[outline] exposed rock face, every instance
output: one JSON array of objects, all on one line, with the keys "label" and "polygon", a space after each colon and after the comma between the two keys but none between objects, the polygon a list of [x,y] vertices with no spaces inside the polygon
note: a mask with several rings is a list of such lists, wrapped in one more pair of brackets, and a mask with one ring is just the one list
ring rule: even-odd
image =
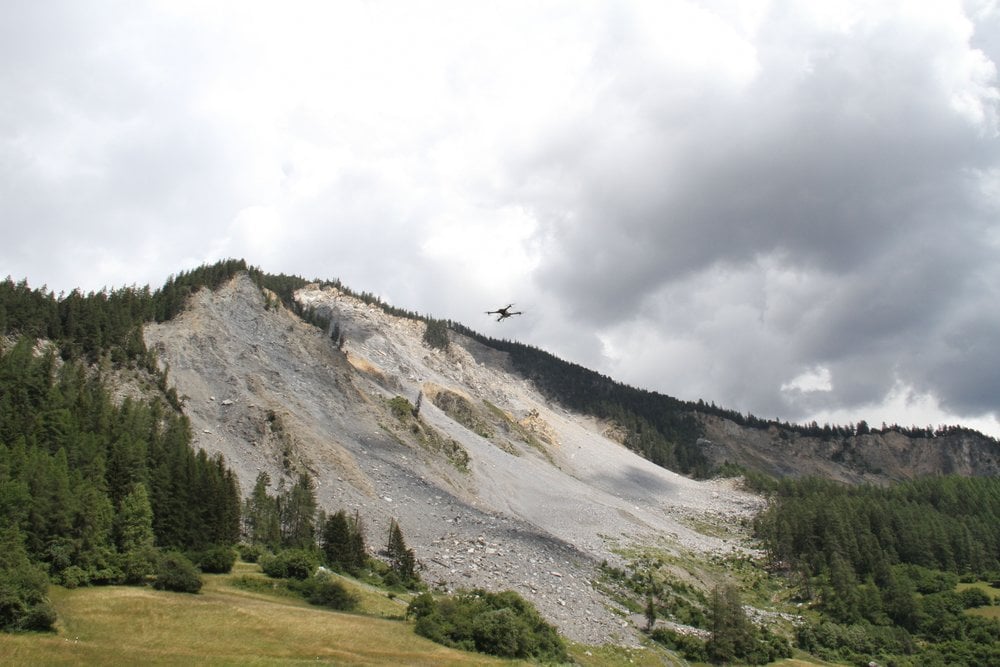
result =
[{"label": "exposed rock face", "polygon": [[[520,591],[570,638],[587,642],[633,642],[634,629],[590,583],[599,562],[620,560],[614,549],[634,543],[657,543],[673,550],[717,553],[739,548],[734,541],[700,533],[691,526],[741,521],[759,510],[762,500],[723,481],[697,482],[653,465],[602,434],[607,426],[547,403],[528,382],[508,371],[505,355],[454,334],[446,352],[422,344],[424,323],[392,316],[332,289],[305,288],[297,295],[301,303],[329,316],[346,338],[342,350],[323,332],[280,308],[267,309],[264,297],[250,279],[242,275],[215,292],[204,290],[194,296],[188,309],[173,321],[146,327],[146,345],[157,350],[192,422],[196,447],[223,454],[248,494],[259,471],[267,471],[275,482],[307,469],[316,481],[318,501],[325,510],[358,509],[371,547],[380,549],[391,518],[396,518],[422,566],[424,580],[448,588],[479,586]],[[433,395],[420,403],[419,417],[398,417],[388,400],[399,395],[414,403],[423,392]],[[427,444],[452,443],[469,455],[467,467],[456,466],[447,447]]]},{"label": "exposed rock face", "polygon": [[986,436],[970,432],[961,432],[930,438],[913,437],[894,431],[825,439],[806,436],[774,426],[764,429],[742,427],[728,420],[702,415],[706,435],[701,444],[711,460],[717,464],[728,461],[781,476],[815,475],[850,482],[886,483],[927,475],[956,474],[967,476],[994,476],[1000,474],[1000,443]]}]

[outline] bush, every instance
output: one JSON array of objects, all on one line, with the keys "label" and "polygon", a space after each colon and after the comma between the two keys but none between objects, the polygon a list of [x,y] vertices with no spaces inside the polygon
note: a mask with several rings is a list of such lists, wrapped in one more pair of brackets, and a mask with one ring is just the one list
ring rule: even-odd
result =
[{"label": "bush", "polygon": [[349,611],[355,609],[359,603],[359,598],[348,590],[342,583],[329,574],[324,573],[312,576],[302,581],[297,588],[309,603],[315,605],[342,611]]},{"label": "bush", "polygon": [[437,601],[428,592],[417,596],[409,605],[406,615],[416,617],[415,631],[433,641],[462,650],[471,650],[501,657],[531,659],[547,662],[566,662],[568,658],[565,645],[553,626],[544,621],[532,605],[514,592],[491,593],[481,589],[461,592]]},{"label": "bush", "polygon": [[974,587],[963,589],[960,593],[961,600],[964,608],[967,609],[991,605],[991,598],[987,592],[980,588]]},{"label": "bush", "polygon": [[51,630],[56,620],[56,615],[45,595],[48,583],[47,578],[41,570],[32,567],[21,572],[7,571],[0,573],[0,631],[25,631],[29,630],[42,631]]},{"label": "bush", "polygon": [[87,572],[77,565],[72,565],[64,570],[59,574],[59,581],[65,588],[73,589],[90,584],[90,577]]},{"label": "bush", "polygon": [[152,547],[136,549],[120,554],[116,568],[123,574],[120,583],[131,584],[145,584],[149,575],[154,573],[157,555],[156,550]]},{"label": "bush", "polygon": [[798,626],[796,633],[797,644],[799,648],[824,659],[837,662],[849,662],[853,664],[866,664],[874,656],[908,655],[914,653],[917,648],[912,636],[903,628],[891,626],[876,626],[866,623],[842,625],[823,620]]},{"label": "bush", "polygon": [[47,598],[49,579],[41,566],[31,563],[23,544],[23,539],[15,527],[9,527],[0,531],[0,631],[51,630],[56,620],[56,615]]},{"label": "bush", "polygon": [[392,413],[397,419],[402,420],[415,416],[415,407],[404,397],[398,395],[388,401],[389,406]]},{"label": "bush", "polygon": [[318,555],[312,551],[301,549],[287,549],[273,555],[266,555],[259,558],[259,563],[264,573],[273,578],[288,578],[304,580],[312,576],[320,564]]},{"label": "bush", "polygon": [[169,552],[161,556],[157,569],[154,587],[161,590],[189,593],[197,593],[202,586],[202,581],[197,568],[187,557],[178,552]]},{"label": "bush", "polygon": [[407,618],[414,617],[419,618],[431,615],[434,611],[436,603],[433,595],[427,592],[423,592],[412,599],[407,608],[406,615]]},{"label": "bush", "polygon": [[686,660],[694,662],[706,662],[708,658],[705,641],[694,635],[683,634],[664,628],[656,628],[651,634],[652,639],[673,651],[680,653]]},{"label": "bush", "polygon": [[248,563],[257,563],[260,558],[265,553],[261,546],[254,544],[240,543],[237,547],[239,558]]},{"label": "bush", "polygon": [[201,571],[205,573],[224,574],[230,573],[237,557],[236,551],[232,548],[224,545],[218,545],[208,548],[207,550],[194,554],[191,560],[195,562]]}]

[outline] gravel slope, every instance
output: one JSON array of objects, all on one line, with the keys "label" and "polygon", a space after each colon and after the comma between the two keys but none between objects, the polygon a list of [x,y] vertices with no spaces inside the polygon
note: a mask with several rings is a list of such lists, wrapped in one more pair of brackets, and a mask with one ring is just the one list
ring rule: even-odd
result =
[{"label": "gravel slope", "polygon": [[[389,519],[395,517],[424,568],[423,579],[446,588],[477,586],[517,590],[531,600],[569,638],[590,643],[633,643],[635,627],[589,584],[601,560],[617,561],[616,548],[635,543],[654,543],[680,551],[718,553],[740,547],[690,528],[703,522],[733,524],[759,510],[763,501],[723,481],[697,482],[655,466],[604,436],[602,424],[546,402],[527,382],[507,370],[504,355],[455,335],[447,353],[422,345],[423,323],[394,317],[332,289],[305,288],[298,293],[300,302],[332,317],[346,337],[340,352],[327,335],[280,308],[268,310],[259,289],[244,275],[216,291],[196,293],[187,311],[171,322],[146,327],[146,344],[157,350],[192,422],[196,446],[222,453],[239,476],[244,493],[249,492],[259,471],[267,471],[276,482],[285,474],[307,469],[316,481],[318,498],[326,510],[357,509],[366,524],[369,546],[380,549]],[[428,400],[421,400],[422,429],[458,443],[469,456],[468,472],[460,471],[440,453],[424,446],[386,410],[386,399],[399,394],[414,402],[419,394],[440,390],[463,396],[479,411],[486,402],[503,414],[489,438],[475,434]],[[539,436],[531,446],[519,434],[529,430]]]}]

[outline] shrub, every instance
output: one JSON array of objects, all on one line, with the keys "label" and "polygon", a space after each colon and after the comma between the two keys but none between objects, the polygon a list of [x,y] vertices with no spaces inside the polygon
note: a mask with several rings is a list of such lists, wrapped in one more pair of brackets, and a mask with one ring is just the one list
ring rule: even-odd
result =
[{"label": "shrub", "polygon": [[255,544],[239,543],[237,547],[239,558],[248,563],[256,563],[264,553],[264,549],[259,545]]},{"label": "shrub", "polygon": [[48,577],[41,566],[31,563],[23,544],[23,538],[17,529],[11,526],[0,531],[0,630],[5,631],[36,630],[51,630],[57,616],[46,598],[49,582]]},{"label": "shrub", "polygon": [[290,578],[304,580],[311,576],[319,566],[319,558],[317,554],[311,551],[303,549],[287,549],[273,555],[267,555],[260,558],[259,562],[264,573],[273,578]]},{"label": "shrub", "polygon": [[568,658],[565,645],[553,626],[544,621],[532,605],[514,592],[491,593],[481,589],[463,591],[439,601],[426,593],[417,596],[409,605],[406,615],[416,617],[415,632],[436,642],[464,650],[472,650],[501,657],[531,659],[552,662],[566,662]]},{"label": "shrub", "polygon": [[45,595],[48,583],[46,575],[40,569],[30,566],[21,571],[0,571],[0,630],[7,631],[38,630],[51,630],[56,620],[56,615]]},{"label": "shrub", "polygon": [[340,582],[331,575],[323,573],[312,576],[302,581],[297,587],[309,603],[315,605],[342,611],[349,611],[355,609],[359,602],[358,597],[352,593]]},{"label": "shrub", "polygon": [[178,552],[168,552],[161,556],[157,569],[154,587],[161,590],[189,593],[197,593],[202,586],[202,581],[197,568],[187,557]]},{"label": "shrub", "polygon": [[87,572],[77,565],[72,565],[60,573],[59,580],[64,587],[72,589],[87,585],[91,579]]},{"label": "shrub", "polygon": [[208,573],[223,574],[230,573],[237,557],[236,551],[232,548],[224,545],[219,545],[208,548],[204,551],[194,554],[193,560],[202,572]]},{"label": "shrub", "polygon": [[433,595],[427,592],[423,592],[412,599],[407,608],[406,615],[407,619],[412,616],[417,618],[429,616],[433,613],[436,603]]},{"label": "shrub", "polygon": [[980,588],[974,587],[970,587],[961,591],[960,595],[963,607],[967,609],[991,605],[991,598],[987,592]]},{"label": "shrub", "polygon": [[664,628],[656,628],[651,634],[652,639],[669,649],[679,653],[688,661],[699,662],[706,662],[708,658],[705,641],[696,636],[680,633]]},{"label": "shrub", "polygon": [[415,407],[404,397],[398,395],[388,401],[389,406],[392,413],[397,419],[402,420],[413,417],[415,413]]}]

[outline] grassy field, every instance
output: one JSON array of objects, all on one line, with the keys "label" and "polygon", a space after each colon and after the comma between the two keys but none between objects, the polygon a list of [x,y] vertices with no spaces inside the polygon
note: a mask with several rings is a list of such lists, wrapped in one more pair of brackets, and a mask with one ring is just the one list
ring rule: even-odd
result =
[{"label": "grassy field", "polygon": [[0,634],[0,665],[176,665],[180,664],[223,665],[346,664],[355,665],[490,665],[515,663],[449,649],[415,635],[410,624],[399,620],[405,611],[403,604],[357,584],[351,587],[363,597],[360,614],[329,612],[283,594],[244,590],[232,585],[233,578],[253,575],[255,566],[242,565],[231,575],[207,575],[200,595],[161,592],[148,587],[98,587],[70,590],[54,587],[50,595],[59,617],[56,633]]},{"label": "grassy field", "polygon": [[[525,663],[448,649],[416,635],[404,618],[409,595],[393,599],[381,590],[350,579],[342,580],[361,600],[357,613],[339,613],[311,606],[279,583],[264,576],[256,565],[238,563],[230,575],[203,575],[205,584],[198,596],[164,592],[145,587],[50,588],[50,597],[59,617],[55,633],[0,634],[0,663],[3,667],[49,665],[321,665],[520,665]],[[576,663],[585,667],[621,667],[681,665],[682,661],[660,648],[599,647],[570,643],[568,650]]]},{"label": "grassy field", "polygon": [[[361,600],[357,613],[339,613],[311,606],[259,572],[258,566],[239,562],[230,575],[204,575],[205,586],[198,595],[163,592],[146,587],[51,588],[50,595],[59,617],[55,633],[0,634],[0,666],[71,665],[373,665],[519,665],[525,663],[452,650],[418,636],[404,619],[407,596],[393,600],[383,591],[349,579],[343,581]],[[583,667],[636,667],[686,664],[676,656],[654,645],[644,648],[569,644],[572,660]],[[781,667],[827,665],[820,661],[803,659],[778,662]],[[237,585],[244,578],[251,578],[256,585]]]}]

